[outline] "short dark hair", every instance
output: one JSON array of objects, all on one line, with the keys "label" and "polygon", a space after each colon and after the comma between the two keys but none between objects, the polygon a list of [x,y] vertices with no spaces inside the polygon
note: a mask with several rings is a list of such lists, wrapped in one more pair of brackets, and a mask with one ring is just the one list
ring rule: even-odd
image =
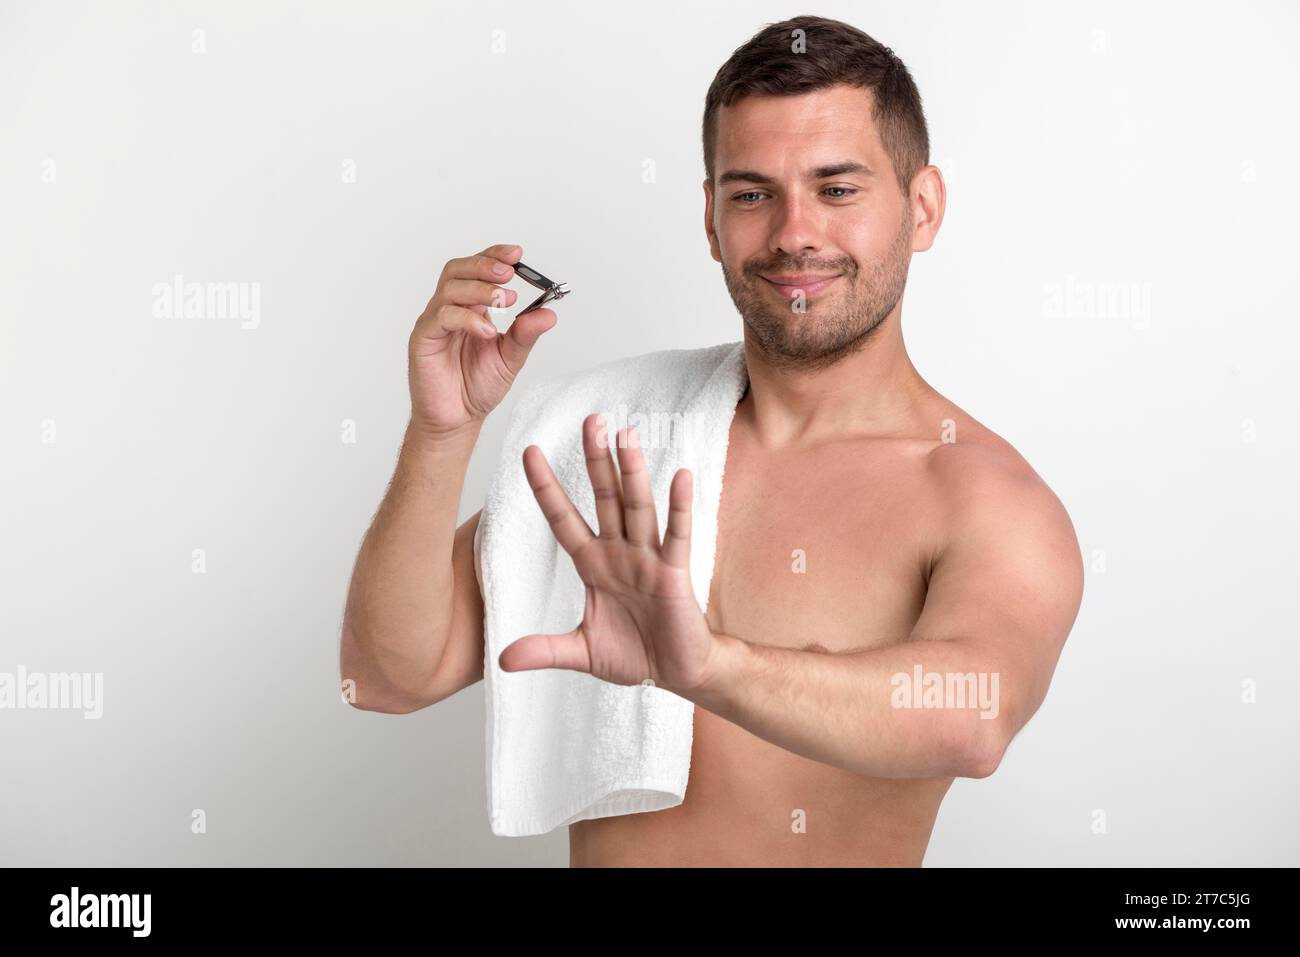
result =
[{"label": "short dark hair", "polygon": [[732,54],[717,73],[707,92],[703,120],[703,151],[706,176],[714,182],[714,158],[718,110],[748,95],[799,95],[842,83],[872,90],[874,119],[902,191],[906,192],[915,173],[929,162],[929,138],[920,94],[908,70],[892,50],[856,28],[839,21],[815,16],[801,16],[766,26]]}]

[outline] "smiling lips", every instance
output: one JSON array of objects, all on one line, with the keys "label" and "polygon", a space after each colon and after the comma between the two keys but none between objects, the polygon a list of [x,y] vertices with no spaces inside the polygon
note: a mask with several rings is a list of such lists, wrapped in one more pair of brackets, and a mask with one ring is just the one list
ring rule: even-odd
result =
[{"label": "smiling lips", "polygon": [[820,275],[814,274],[784,274],[786,275],[766,276],[761,277],[789,298],[794,298],[801,291],[805,296],[810,297],[824,290],[843,274]]}]

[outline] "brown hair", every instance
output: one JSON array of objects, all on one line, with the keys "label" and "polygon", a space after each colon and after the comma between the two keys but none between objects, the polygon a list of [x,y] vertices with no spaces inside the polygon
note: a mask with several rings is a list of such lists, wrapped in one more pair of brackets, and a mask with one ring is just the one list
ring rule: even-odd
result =
[{"label": "brown hair", "polygon": [[913,175],[929,161],[929,140],[920,94],[904,63],[888,48],[860,30],[842,22],[817,16],[801,16],[767,26],[734,52],[717,73],[707,92],[703,120],[703,148],[705,171],[711,184],[714,179],[714,149],[718,110],[748,95],[799,95],[842,83],[873,91],[873,117],[903,193],[907,192]]}]

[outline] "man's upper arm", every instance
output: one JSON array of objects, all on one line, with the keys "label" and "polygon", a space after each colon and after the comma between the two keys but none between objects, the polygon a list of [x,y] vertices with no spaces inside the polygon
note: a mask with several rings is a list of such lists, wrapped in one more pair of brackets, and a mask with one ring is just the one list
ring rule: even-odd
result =
[{"label": "man's upper arm", "polygon": [[1048,487],[1029,467],[981,447],[954,452],[936,452],[931,465],[946,502],[945,541],[933,565],[924,607],[910,637],[917,639],[960,641],[972,649],[983,670],[999,673],[999,704],[1004,746],[1038,709],[1046,695],[1060,653],[1077,615],[1084,587],[1082,561],[1074,529],[1064,507]]},{"label": "man's upper arm", "polygon": [[474,542],[476,530],[482,514],[481,510],[457,528],[454,538],[452,560],[453,569],[452,614],[450,628],[442,658],[436,669],[432,694],[435,701],[447,698],[483,677],[484,653],[484,609],[475,565]]}]

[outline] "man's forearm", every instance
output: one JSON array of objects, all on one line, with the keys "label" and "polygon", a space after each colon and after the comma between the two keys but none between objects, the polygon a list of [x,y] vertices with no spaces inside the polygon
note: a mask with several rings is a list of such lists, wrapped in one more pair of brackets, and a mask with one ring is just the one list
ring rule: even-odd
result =
[{"label": "man's forearm", "polygon": [[[802,756],[869,776],[891,778],[986,776],[995,768],[1006,745],[1009,720],[998,701],[1000,682],[989,673],[987,660],[961,641],[909,641],[861,652],[834,654],[753,644],[731,635],[717,634],[714,672],[703,686],[676,693],[775,744]],[[936,707],[933,678],[926,697],[925,675],[932,675],[952,689],[963,675],[971,678],[961,688],[975,692],[976,701],[961,708],[938,692],[940,707]],[[986,700],[981,708],[979,698],[981,676]],[[923,686],[915,688],[918,665]]]},{"label": "man's forearm", "polygon": [[345,615],[342,653],[345,675],[357,682],[358,699],[417,694],[429,684],[441,658],[450,628],[453,599],[452,555],[460,493],[479,429],[475,427],[452,438],[433,440],[408,427],[394,476],[361,546],[350,586]]}]

